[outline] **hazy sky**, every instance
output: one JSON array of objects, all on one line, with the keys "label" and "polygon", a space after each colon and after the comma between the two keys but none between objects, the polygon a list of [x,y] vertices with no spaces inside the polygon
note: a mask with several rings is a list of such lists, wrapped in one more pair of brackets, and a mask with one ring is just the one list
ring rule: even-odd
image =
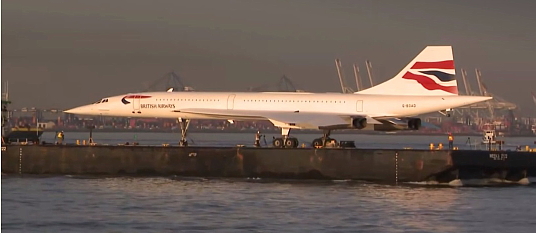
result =
[{"label": "hazy sky", "polygon": [[[364,71],[364,60],[372,60],[376,82],[383,81],[393,76],[427,45],[453,45],[456,68],[467,68],[472,84],[476,87],[474,68],[481,69],[484,81],[491,92],[519,105],[524,113],[536,113],[530,94],[536,87],[536,1],[458,0],[443,1],[427,0],[418,1],[378,0],[365,1],[353,0],[284,0],[245,1],[201,0],[190,1],[170,0],[161,1],[137,0],[119,1],[107,0],[75,1],[18,0],[2,2],[2,81],[9,80],[10,95],[15,107],[67,108],[93,102],[103,97],[142,90],[165,73],[175,70],[189,84],[199,90],[220,91],[245,91],[248,87],[277,82],[284,73],[300,88],[317,92],[339,92],[340,88],[334,64],[334,58],[341,58],[349,84],[354,87],[351,64],[357,62]],[[464,90],[459,74],[460,91]]]}]

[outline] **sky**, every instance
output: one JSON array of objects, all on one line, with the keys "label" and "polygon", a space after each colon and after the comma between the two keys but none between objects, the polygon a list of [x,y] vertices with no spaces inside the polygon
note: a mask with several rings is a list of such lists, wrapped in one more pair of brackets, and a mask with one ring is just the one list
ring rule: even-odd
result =
[{"label": "sky", "polygon": [[[340,58],[350,87],[355,87],[351,64],[356,63],[365,71],[365,59],[372,62],[375,82],[379,83],[394,76],[427,45],[452,45],[458,74],[460,68],[467,69],[472,88],[477,86],[474,69],[480,69],[483,79],[490,92],[518,105],[522,114],[536,115],[536,107],[529,92],[536,91],[536,8],[536,1],[460,0],[441,1],[435,0],[332,0],[328,1],[320,0],[199,0],[193,1],[171,0],[90,0],[69,0],[19,0],[1,2],[1,48],[2,82],[9,81],[9,94],[14,108],[29,107],[65,109],[93,102],[105,97],[143,90],[166,73],[174,71],[189,85],[198,90],[213,91],[244,91],[248,88],[277,82],[282,75],[288,76],[298,88],[315,92],[341,92],[334,60]],[[464,90],[460,75],[457,75],[460,91]]]}]

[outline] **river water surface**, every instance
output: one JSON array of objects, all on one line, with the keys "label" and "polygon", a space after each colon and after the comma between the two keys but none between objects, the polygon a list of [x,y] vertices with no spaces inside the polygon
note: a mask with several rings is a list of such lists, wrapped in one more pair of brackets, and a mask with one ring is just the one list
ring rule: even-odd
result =
[{"label": "river water surface", "polygon": [[[62,176],[55,177],[2,175],[1,218],[3,232],[534,232],[536,228],[536,185],[489,187],[443,187],[409,184],[397,185],[383,185],[351,181],[308,181],[245,179],[190,178],[173,176],[154,178]],[[447,137],[374,135],[345,135],[334,135],[341,140],[354,140],[359,147],[377,147],[398,148],[402,147],[425,148],[431,143],[445,143]],[[142,133],[136,135],[124,133],[96,133],[94,137],[96,142],[113,144],[136,140],[142,144],[174,143],[179,135]],[[253,135],[223,134],[192,134],[192,138],[198,145],[219,144],[223,145],[252,144]],[[533,143],[534,138],[510,138],[505,140],[512,145]],[[87,137],[88,133],[67,133],[66,137],[69,142]],[[297,135],[300,140],[312,140],[316,135]],[[53,141],[53,133],[43,135],[43,140]]]}]

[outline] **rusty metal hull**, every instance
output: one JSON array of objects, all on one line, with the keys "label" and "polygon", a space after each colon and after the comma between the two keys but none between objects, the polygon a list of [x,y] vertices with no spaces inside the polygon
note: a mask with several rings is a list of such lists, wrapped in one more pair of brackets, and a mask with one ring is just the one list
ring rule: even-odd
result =
[{"label": "rusty metal hull", "polygon": [[71,146],[37,145],[29,146],[7,145],[2,152],[2,173],[7,174],[95,175],[121,175],[164,176],[169,175],[211,177],[251,177],[289,179],[337,179],[362,180],[387,183],[428,181],[447,182],[456,179],[484,178],[489,177],[514,180],[536,174],[536,153],[518,152],[475,151],[364,149],[343,149],[335,148],[325,149],[303,148],[289,149],[230,147],[174,147],[152,146]]}]

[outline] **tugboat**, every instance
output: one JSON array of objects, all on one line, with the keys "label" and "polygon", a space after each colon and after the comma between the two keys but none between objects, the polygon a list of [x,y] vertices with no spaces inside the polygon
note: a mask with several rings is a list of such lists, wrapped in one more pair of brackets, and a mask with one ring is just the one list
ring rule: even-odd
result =
[{"label": "tugboat", "polygon": [[[38,127],[32,127],[28,125],[21,127],[13,127],[8,130],[6,129],[8,125],[11,112],[6,108],[12,102],[7,99],[7,90],[6,93],[2,93],[2,98],[3,97],[1,102],[2,106],[2,120],[1,124],[2,128],[2,144],[19,143],[27,143],[31,142],[35,144],[39,144],[41,135],[44,133],[43,129]],[[7,88],[7,82],[6,84],[6,90]]]},{"label": "tugboat", "polygon": [[2,136],[2,143],[10,144],[11,143],[27,143],[31,142],[34,144],[39,144],[40,140],[40,138],[43,133],[44,132],[42,128],[34,127],[14,127],[8,132],[6,136]]}]

